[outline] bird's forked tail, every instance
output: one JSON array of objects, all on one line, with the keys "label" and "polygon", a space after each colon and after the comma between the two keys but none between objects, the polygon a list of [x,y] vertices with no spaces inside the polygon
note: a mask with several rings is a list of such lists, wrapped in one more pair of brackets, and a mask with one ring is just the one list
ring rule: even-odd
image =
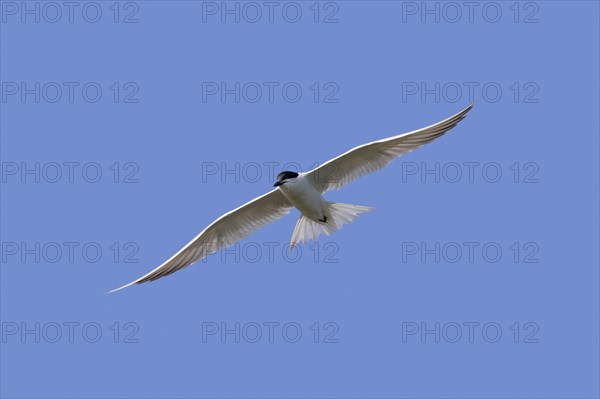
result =
[{"label": "bird's forked tail", "polygon": [[316,241],[321,234],[329,235],[342,228],[343,225],[351,223],[357,218],[360,213],[367,212],[374,208],[365,206],[353,205],[341,203],[327,202],[329,216],[325,222],[320,222],[314,221],[302,214],[298,220],[292,236],[290,247],[290,252],[299,242],[306,243],[309,241]]}]

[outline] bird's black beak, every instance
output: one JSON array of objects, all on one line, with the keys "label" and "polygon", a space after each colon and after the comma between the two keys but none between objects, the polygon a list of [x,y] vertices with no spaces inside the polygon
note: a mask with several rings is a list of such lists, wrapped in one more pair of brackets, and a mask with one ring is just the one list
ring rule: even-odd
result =
[{"label": "bird's black beak", "polygon": [[283,185],[283,182],[282,181],[278,181],[274,183],[273,187],[277,187]]}]

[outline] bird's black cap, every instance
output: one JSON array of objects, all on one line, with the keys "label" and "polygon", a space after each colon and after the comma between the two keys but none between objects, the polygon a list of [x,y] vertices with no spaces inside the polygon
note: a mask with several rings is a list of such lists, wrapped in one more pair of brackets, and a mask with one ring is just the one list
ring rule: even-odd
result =
[{"label": "bird's black cap", "polygon": [[290,179],[298,177],[299,175],[298,173],[291,171],[283,171],[277,175],[277,180],[274,185],[274,187],[277,187],[282,185],[284,181]]}]

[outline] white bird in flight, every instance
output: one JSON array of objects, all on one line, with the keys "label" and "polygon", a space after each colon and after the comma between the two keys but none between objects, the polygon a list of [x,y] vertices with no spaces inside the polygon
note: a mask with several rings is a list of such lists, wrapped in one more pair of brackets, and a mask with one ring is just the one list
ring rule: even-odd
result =
[{"label": "white bird in flight", "polygon": [[171,274],[188,266],[219,250],[232,245],[260,229],[288,214],[293,207],[297,208],[301,213],[293,233],[290,245],[290,250],[300,242],[316,241],[320,234],[330,235],[346,224],[353,222],[359,214],[370,210],[370,207],[330,202],[323,198],[324,193],[334,189],[338,189],[356,179],[385,167],[398,157],[434,140],[456,126],[472,108],[473,103],[460,112],[438,123],[415,131],[360,145],[306,173],[300,173],[285,171],[278,175],[273,190],[221,216],[206,228],[176,254],[159,266],[140,278],[109,292],[114,292],[133,285],[155,280]]}]

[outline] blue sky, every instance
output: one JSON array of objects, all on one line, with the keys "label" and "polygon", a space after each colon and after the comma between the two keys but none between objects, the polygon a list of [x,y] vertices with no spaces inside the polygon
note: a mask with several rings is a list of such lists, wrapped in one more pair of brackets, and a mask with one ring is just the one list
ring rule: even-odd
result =
[{"label": "blue sky", "polygon": [[[33,2],[2,2],[1,47],[1,306],[1,393],[5,397],[595,397],[599,395],[598,150],[598,3],[589,2],[476,3],[472,9],[462,3],[366,1],[249,3],[139,1],[117,3],[79,3],[72,7]],[[275,175],[284,169],[309,169],[359,144],[423,127],[460,111],[474,99],[478,102],[467,118],[446,136],[405,156],[383,170],[327,195],[327,199],[377,208],[335,234],[289,253],[285,250],[298,216],[296,211],[228,250],[164,279],[109,295],[105,292],[141,276],[172,255],[217,217],[271,189]]]}]

